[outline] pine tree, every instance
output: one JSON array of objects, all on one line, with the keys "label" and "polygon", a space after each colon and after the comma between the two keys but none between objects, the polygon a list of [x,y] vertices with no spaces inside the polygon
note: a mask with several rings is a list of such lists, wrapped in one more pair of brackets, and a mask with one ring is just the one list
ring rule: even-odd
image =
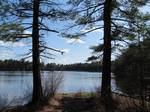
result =
[{"label": "pine tree", "polygon": [[[135,32],[130,26],[134,24],[135,23],[134,18],[135,15],[139,12],[139,8],[138,7],[145,5],[149,1],[141,1],[137,0],[133,1],[129,0],[111,0],[113,1],[107,0],[79,0],[69,0],[68,2],[72,7],[69,12],[70,12],[70,17],[74,22],[74,24],[67,29],[68,31],[69,33],[66,32],[63,35],[68,38],[77,38],[77,39],[82,37],[89,33],[99,29],[103,29],[104,36],[103,38],[104,40],[102,45],[99,45],[100,48],[96,47],[95,46],[95,50],[99,50],[103,51],[102,56],[103,54],[103,65],[102,80],[101,95],[106,98],[106,99],[111,97],[111,60],[112,48],[113,50],[112,42],[117,48],[119,42],[123,42],[127,43],[129,42],[125,40],[132,40],[136,37]],[[77,26],[78,30],[78,31],[70,33],[69,31],[73,31],[72,29],[76,29]],[[89,59],[98,59],[100,55],[98,55],[98,58],[94,56]],[[68,29],[70,29],[72,30],[68,30]],[[83,30],[84,27],[84,32]]]},{"label": "pine tree", "polygon": [[[40,70],[40,57],[49,58],[47,59],[52,59],[52,54],[46,51],[49,50],[50,50],[58,52],[63,53],[62,51],[46,46],[46,44],[43,40],[42,42],[42,38],[44,35],[45,34],[40,32],[47,32],[60,33],[56,30],[50,28],[52,27],[48,24],[45,24],[47,20],[49,22],[52,20],[57,20],[61,18],[64,13],[63,12],[60,8],[59,5],[61,4],[57,3],[56,3],[50,0],[27,0],[15,1],[9,0],[5,1],[5,0],[0,3],[4,5],[0,8],[2,9],[6,8],[6,9],[2,11],[4,19],[3,24],[1,26],[4,33],[1,37],[6,38],[8,33],[6,32],[9,32],[10,38],[8,39],[16,41],[26,38],[31,38],[32,36],[32,50],[29,50],[29,51],[24,58],[25,59],[32,57],[33,63],[33,90],[32,103],[37,103],[41,100],[43,96],[42,91],[41,77]],[[15,24],[12,26],[11,25],[13,24],[10,24],[11,19],[8,19],[7,22],[5,22],[6,18],[10,18],[8,17],[14,17],[18,21],[15,28]],[[32,30],[32,34],[29,34],[23,32],[27,30]],[[21,30],[20,32],[16,31],[18,30],[19,27]],[[14,32],[12,34],[12,27],[13,27]],[[4,26],[7,26],[7,29],[5,30]],[[5,10],[7,9],[8,6],[9,8],[9,10]]]}]

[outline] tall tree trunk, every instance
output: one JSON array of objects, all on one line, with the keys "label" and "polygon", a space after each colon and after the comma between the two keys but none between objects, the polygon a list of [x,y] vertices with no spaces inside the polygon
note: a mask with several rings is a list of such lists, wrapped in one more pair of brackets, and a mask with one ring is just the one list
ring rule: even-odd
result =
[{"label": "tall tree trunk", "polygon": [[104,43],[103,58],[103,62],[102,77],[102,78],[101,94],[102,98],[106,99],[105,98],[109,100],[110,97],[111,99],[111,8],[112,0],[105,0],[104,9]]},{"label": "tall tree trunk", "polygon": [[143,69],[144,71],[143,67],[144,69],[143,65],[144,61],[143,60],[143,56],[144,58],[143,53],[142,45],[141,41],[140,41],[142,36],[139,34],[138,35],[138,50],[139,54],[138,52],[139,56],[138,68],[139,66],[138,70],[139,69],[140,83],[140,91],[141,103],[142,109],[145,109],[145,105],[144,101],[145,103],[144,94],[144,90],[145,86],[144,81],[144,76]]},{"label": "tall tree trunk", "polygon": [[33,3],[34,3],[33,8],[33,28],[32,37],[33,35],[32,40],[32,47],[33,57],[32,55],[33,63],[33,92],[32,99],[32,103],[36,103],[40,101],[43,95],[42,92],[41,76],[40,73],[40,57],[39,52],[40,54],[39,49],[39,19],[38,21],[39,13],[39,0],[34,0]]}]

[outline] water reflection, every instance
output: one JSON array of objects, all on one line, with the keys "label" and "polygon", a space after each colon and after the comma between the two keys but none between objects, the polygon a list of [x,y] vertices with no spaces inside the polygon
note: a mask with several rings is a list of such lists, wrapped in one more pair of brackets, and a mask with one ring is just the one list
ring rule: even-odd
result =
[{"label": "water reflection", "polygon": [[[2,72],[1,70],[0,75],[0,94],[2,95],[6,95],[9,99],[18,97],[24,97],[24,94],[27,93],[31,93],[32,91],[32,72]],[[66,93],[76,92],[83,91],[94,91],[101,83],[101,73],[82,72],[72,72],[65,71],[61,72],[56,72],[54,73],[63,75],[63,81],[59,89],[59,92]],[[42,71],[42,77],[45,78],[49,75],[53,74],[52,73],[48,71],[44,71],[43,73]],[[116,83],[113,77],[112,82],[112,89],[115,90],[116,90]]]}]

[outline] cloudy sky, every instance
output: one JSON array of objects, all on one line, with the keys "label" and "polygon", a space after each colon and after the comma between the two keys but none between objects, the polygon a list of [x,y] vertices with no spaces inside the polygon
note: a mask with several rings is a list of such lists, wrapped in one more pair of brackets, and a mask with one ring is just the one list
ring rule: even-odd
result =
[{"label": "cloudy sky", "polygon": [[[65,53],[62,55],[58,53],[50,51],[48,52],[52,52],[55,55],[52,57],[56,59],[42,59],[43,62],[48,63],[54,62],[57,63],[67,64],[72,63],[85,62],[88,57],[91,56],[92,51],[88,48],[91,46],[99,44],[97,43],[102,43],[101,39],[103,38],[103,31],[101,30],[97,30],[89,34],[85,37],[79,38],[81,39],[69,39],[63,38],[60,34],[50,33],[44,33],[44,39],[42,39],[46,42],[47,46],[64,51]],[[6,42],[0,41],[0,52],[1,52],[0,56],[0,60],[9,59],[20,59],[24,57],[24,54],[28,53],[31,48],[31,39],[27,40],[25,40],[17,42]],[[60,27],[60,25],[63,29],[65,25],[60,23],[56,24],[58,25],[52,25],[51,23],[47,23],[51,26],[53,26],[56,28]],[[141,9],[146,12],[149,10],[149,7],[146,7]],[[82,32],[88,31],[89,29],[82,28],[81,31]],[[24,32],[27,33],[31,33],[31,30],[28,30]],[[30,58],[29,60],[31,60]]]},{"label": "cloudy sky", "polygon": [[[45,43],[46,41],[47,46],[64,51],[65,52],[62,56],[60,53],[57,53],[52,51],[48,51],[54,54],[53,58],[56,58],[54,59],[42,59],[42,61],[47,62],[45,63],[51,62],[67,64],[72,63],[85,62],[88,56],[89,57],[91,54],[91,50],[88,48],[93,45],[97,45],[100,41],[100,38],[102,38],[102,31],[100,30],[98,30],[94,32],[87,35],[86,37],[82,37],[81,39],[67,39],[62,37],[58,34],[52,33],[48,33],[44,38]],[[24,54],[28,53],[31,48],[31,40],[22,40],[24,41],[14,42],[6,42],[0,41],[0,47],[1,53],[0,58],[1,60],[8,59],[20,59],[24,57]],[[31,32],[29,31],[25,31],[29,33]],[[31,60],[30,58],[29,60]]]}]

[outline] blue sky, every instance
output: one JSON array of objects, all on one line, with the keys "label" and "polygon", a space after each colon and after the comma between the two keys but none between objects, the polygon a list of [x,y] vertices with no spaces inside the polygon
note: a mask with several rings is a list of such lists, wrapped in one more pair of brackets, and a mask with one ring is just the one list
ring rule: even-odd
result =
[{"label": "blue sky", "polygon": [[[44,59],[40,60],[46,63],[50,63],[53,62],[63,64],[76,63],[83,62],[81,63],[86,62],[86,59],[91,55],[91,51],[89,48],[90,46],[97,45],[102,37],[102,30],[98,30],[94,32],[87,35],[87,36],[77,40],[70,39],[66,39],[61,36],[59,35],[61,34],[50,33],[44,32],[44,41],[46,42],[47,46],[64,51],[65,52],[62,56],[60,53],[52,52],[55,56],[52,57],[56,59]],[[31,49],[31,39],[27,40],[25,40],[13,43],[11,42],[6,42],[0,41],[0,49],[1,51],[0,60],[11,59],[20,59],[24,57],[23,55],[29,52],[29,49]],[[52,26],[52,29],[64,29],[67,24],[68,26],[68,23],[51,21],[44,21],[44,25],[45,24],[49,26]],[[24,20],[24,22],[28,22],[32,23],[32,19],[26,19],[28,20]],[[30,33],[33,31],[29,30],[28,30],[24,32],[26,33]],[[64,4],[66,2],[64,1],[60,1]],[[66,5],[64,5],[63,8],[66,8]],[[31,57],[29,60],[31,61]],[[84,31],[84,28],[83,29]]]},{"label": "blue sky", "polygon": [[[63,64],[76,63],[83,62],[81,63],[86,62],[86,59],[90,56],[92,51],[88,48],[93,45],[97,45],[99,43],[103,41],[99,40],[103,38],[103,32],[102,30],[98,30],[89,34],[85,37],[83,37],[79,40],[74,40],[66,39],[60,36],[60,34],[50,33],[45,33],[44,40],[50,48],[51,47],[65,51],[64,55],[58,54],[60,53],[52,52],[56,56],[52,56],[56,59],[43,59],[40,61],[46,62],[44,63],[49,63],[53,62]],[[23,57],[22,55],[28,52],[31,47],[31,39],[27,40],[25,40],[13,43],[11,42],[6,42],[0,41],[0,52],[1,50],[0,60],[9,59],[20,59]],[[64,28],[65,24],[58,24],[52,25],[50,22],[50,26],[55,26],[53,27],[57,28],[61,26],[61,28]],[[146,12],[149,10],[149,7],[146,7],[141,9]],[[29,30],[25,32],[28,33],[32,32]],[[29,60],[31,60],[30,58]],[[84,28],[83,29],[84,31]]]},{"label": "blue sky", "polygon": [[[62,37],[58,34],[53,33],[49,33],[45,36],[44,40],[47,44],[50,48],[51,47],[64,51],[65,52],[62,56],[60,53],[52,52],[55,56],[52,56],[56,59],[47,59],[41,60],[47,63],[55,62],[56,63],[67,64],[72,63],[85,62],[88,56],[89,57],[91,54],[91,50],[88,48],[93,45],[97,45],[100,41],[100,38],[102,38],[102,31],[98,30],[99,31],[96,31],[87,35],[86,37],[81,37],[83,38],[75,40],[73,39],[67,39]],[[23,57],[22,55],[28,52],[31,47],[31,40],[25,40],[23,41],[16,42],[14,43],[10,42],[6,42],[0,41],[1,48],[1,53],[0,58],[1,60],[8,59],[20,59]]]}]

